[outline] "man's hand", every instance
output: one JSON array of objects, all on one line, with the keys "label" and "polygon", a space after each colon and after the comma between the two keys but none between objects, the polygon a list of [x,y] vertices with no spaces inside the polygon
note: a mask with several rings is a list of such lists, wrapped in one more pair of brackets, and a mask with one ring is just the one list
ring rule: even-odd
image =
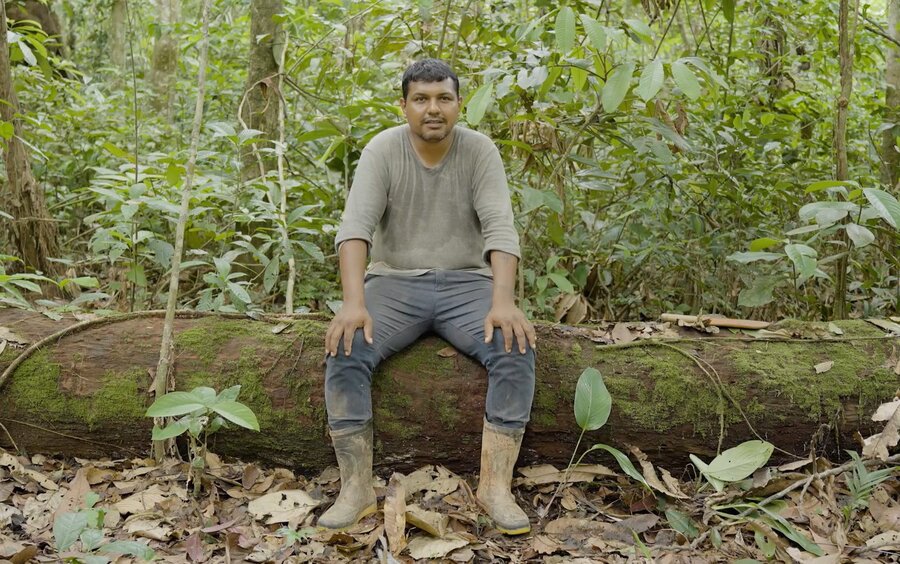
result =
[{"label": "man's hand", "polygon": [[373,341],[373,321],[364,305],[352,305],[345,303],[330,324],[325,337],[326,355],[336,356],[341,339],[343,338],[345,355],[350,356],[354,334],[358,328],[362,328],[366,342],[372,345]]},{"label": "man's hand", "polygon": [[513,336],[514,334],[521,354],[526,354],[526,343],[530,345],[532,349],[536,349],[536,335],[533,324],[529,321],[521,310],[512,303],[494,304],[485,319],[484,329],[486,343],[492,343],[495,326],[502,330],[504,342],[504,347],[507,353],[512,352]]}]

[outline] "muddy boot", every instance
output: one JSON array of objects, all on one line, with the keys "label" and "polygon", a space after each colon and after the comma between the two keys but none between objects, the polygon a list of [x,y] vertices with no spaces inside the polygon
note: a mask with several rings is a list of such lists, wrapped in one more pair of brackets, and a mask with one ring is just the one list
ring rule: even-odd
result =
[{"label": "muddy boot", "polygon": [[509,429],[494,425],[485,420],[483,430],[481,457],[481,471],[476,496],[485,506],[497,529],[508,535],[524,534],[531,530],[527,514],[517,505],[510,488],[514,465],[518,456],[524,429]]},{"label": "muddy boot", "polygon": [[373,459],[373,434],[371,422],[365,426],[330,432],[340,471],[341,489],[336,501],[328,510],[319,517],[317,526],[327,529],[342,529],[354,525],[362,518],[375,512],[377,508],[376,497],[373,487],[372,469]]}]

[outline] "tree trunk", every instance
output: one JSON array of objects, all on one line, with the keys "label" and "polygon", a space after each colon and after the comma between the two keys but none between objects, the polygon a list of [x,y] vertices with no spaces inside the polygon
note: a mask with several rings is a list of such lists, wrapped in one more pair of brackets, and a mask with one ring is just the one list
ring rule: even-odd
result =
[{"label": "tree trunk", "polygon": [[48,212],[43,191],[33,176],[26,147],[22,140],[22,121],[19,117],[18,101],[12,75],[6,34],[7,24],[5,5],[0,1],[0,80],[0,113],[0,119],[14,125],[14,135],[3,145],[3,154],[7,175],[7,186],[0,196],[0,209],[12,216],[12,220],[3,220],[9,241],[26,267],[51,275],[57,273],[58,267],[49,258],[59,256],[56,225]]},{"label": "tree trunk", "polygon": [[126,64],[126,41],[127,19],[127,9],[126,0],[112,0],[110,19],[109,38],[108,43],[110,59],[113,65],[119,69],[124,69]]},{"label": "tree trunk", "polygon": [[271,152],[259,151],[263,148],[271,148],[271,142],[278,139],[278,115],[279,107],[278,76],[281,51],[284,47],[284,37],[281,25],[275,22],[275,16],[282,11],[282,0],[251,0],[251,26],[250,35],[251,43],[248,67],[248,80],[246,85],[244,98],[241,103],[240,117],[246,127],[263,131],[262,141],[244,150],[242,174],[243,179],[252,179],[263,175],[276,168],[276,160]]},{"label": "tree trunk", "polygon": [[174,89],[177,76],[178,56],[179,47],[177,37],[174,29],[180,18],[180,0],[157,0],[159,33],[154,45],[151,67],[151,82],[154,94],[153,101],[153,106],[156,111],[163,113],[170,124],[173,120]]},{"label": "tree trunk", "polygon": [[[850,101],[852,90],[854,47],[858,1],[853,2],[852,10],[853,18],[850,20],[851,0],[840,0],[839,15],[839,50],[841,91],[836,106],[836,114],[834,132],[835,179],[841,181],[849,180],[849,168],[846,142]],[[837,261],[835,281],[835,295],[834,308],[832,316],[837,319],[844,319],[848,316],[846,297],[848,285],[848,275],[847,270],[852,243],[847,236],[846,231],[842,229],[840,238],[848,251]]]},{"label": "tree trunk", "polygon": [[[885,122],[893,124],[900,122],[900,47],[890,42],[885,42],[886,56],[885,97]],[[898,184],[898,174],[900,167],[900,154],[895,140],[900,133],[900,126],[895,125],[883,132],[882,151],[883,155],[882,182],[890,188]],[[887,31],[895,40],[900,40],[900,0],[889,0],[887,10],[888,23]]]},{"label": "tree trunk", "polygon": [[[614,400],[609,423],[586,437],[587,444],[637,445],[656,463],[675,469],[687,465],[689,452],[709,459],[716,451],[723,427],[722,449],[756,437],[750,429],[785,450],[803,456],[812,451],[841,455],[841,449],[858,449],[852,439],[854,432],[871,433],[875,427],[868,417],[880,403],[893,397],[900,380],[895,370],[898,339],[883,339],[883,332],[861,320],[838,322],[845,334],[842,340],[769,342],[732,336],[701,336],[692,330],[680,329],[682,339],[666,343],[641,341],[623,346],[596,346],[597,329],[539,326],[536,396],[521,461],[566,464],[579,434],[572,408],[576,381],[586,366],[599,369]],[[147,450],[151,421],[142,415],[152,399],[147,393],[158,358],[162,319],[158,312],[151,317],[109,320],[63,337],[54,337],[0,383],[0,419],[19,447],[28,451],[88,457],[144,454]],[[327,436],[323,392],[324,322],[307,317],[282,326],[238,316],[181,316],[175,320],[175,380],[179,390],[207,384],[218,389],[241,383],[240,401],[247,403],[260,418],[261,434],[235,429],[217,434],[210,449],[220,454],[308,469],[320,469],[334,460]],[[477,466],[486,384],[485,369],[432,336],[381,364],[374,378],[374,409],[379,465],[397,470],[438,462],[458,471]],[[74,321],[55,322],[35,313],[0,309],[0,325],[33,343]],[[829,335],[825,324],[784,324],[788,332],[810,336]],[[21,352],[8,345],[0,360],[2,370]],[[831,369],[817,375],[814,365],[833,360]],[[0,446],[9,441],[0,431]]]}]

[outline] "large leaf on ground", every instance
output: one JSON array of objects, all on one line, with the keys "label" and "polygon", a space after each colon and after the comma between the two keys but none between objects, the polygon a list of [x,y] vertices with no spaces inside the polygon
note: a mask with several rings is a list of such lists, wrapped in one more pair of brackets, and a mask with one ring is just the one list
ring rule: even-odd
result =
[{"label": "large leaf on ground", "polygon": [[724,451],[709,464],[704,472],[706,475],[725,482],[732,482],[745,479],[762,466],[769,460],[774,448],[772,444],[765,441],[754,440],[745,442],[733,448]]},{"label": "large leaf on ground", "polygon": [[64,552],[77,541],[82,532],[87,526],[88,515],[84,512],[76,512],[74,513],[65,513],[58,516],[53,526],[53,532],[56,548],[59,552]]},{"label": "large leaf on ground", "polygon": [[574,404],[574,411],[577,424],[584,430],[591,431],[598,429],[607,422],[611,409],[612,400],[599,371],[593,368],[587,368],[582,373],[577,383]]}]

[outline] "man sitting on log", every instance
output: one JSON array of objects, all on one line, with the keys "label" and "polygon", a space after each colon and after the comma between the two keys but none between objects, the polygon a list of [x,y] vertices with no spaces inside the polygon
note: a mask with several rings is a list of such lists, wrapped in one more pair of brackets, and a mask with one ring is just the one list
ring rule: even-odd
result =
[{"label": "man sitting on log", "polygon": [[403,74],[401,107],[407,123],[381,132],[370,141],[361,154],[337,238],[344,305],[327,329],[325,395],[330,431],[340,470],[342,488],[335,504],[318,519],[319,526],[331,529],[346,528],[377,509],[372,476],[373,442],[371,388],[373,371],[378,363],[411,344],[427,332],[433,332],[486,366],[488,375],[478,496],[499,530],[512,535],[530,531],[529,520],[510,492],[512,474],[531,407],[534,390],[535,330],[514,301],[515,280],[520,253],[505,172],[498,150],[486,135],[455,125],[460,112],[459,79],[446,63],[432,58],[413,63]]}]

